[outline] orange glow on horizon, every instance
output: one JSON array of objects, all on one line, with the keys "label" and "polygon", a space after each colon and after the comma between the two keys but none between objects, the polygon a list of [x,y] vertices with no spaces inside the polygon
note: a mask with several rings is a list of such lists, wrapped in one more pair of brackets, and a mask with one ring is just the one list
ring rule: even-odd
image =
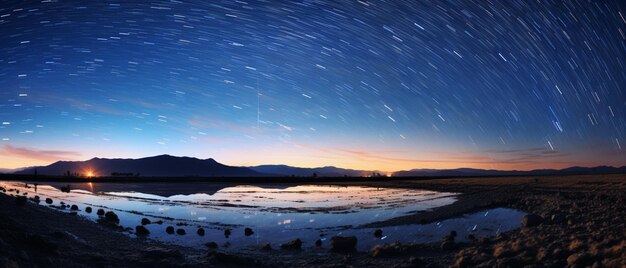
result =
[{"label": "orange glow on horizon", "polygon": [[96,171],[92,168],[90,167],[83,170],[83,173],[85,177],[90,179],[96,177],[97,175]]}]

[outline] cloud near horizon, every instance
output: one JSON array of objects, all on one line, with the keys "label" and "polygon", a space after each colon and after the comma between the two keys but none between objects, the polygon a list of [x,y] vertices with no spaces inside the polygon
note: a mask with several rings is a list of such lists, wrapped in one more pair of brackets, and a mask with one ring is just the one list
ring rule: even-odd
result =
[{"label": "cloud near horizon", "polygon": [[4,145],[0,150],[1,153],[5,156],[12,157],[16,157],[35,160],[46,161],[54,161],[74,159],[83,155],[78,152],[73,151],[51,150],[40,150],[32,148],[18,147],[13,146],[9,145]]}]

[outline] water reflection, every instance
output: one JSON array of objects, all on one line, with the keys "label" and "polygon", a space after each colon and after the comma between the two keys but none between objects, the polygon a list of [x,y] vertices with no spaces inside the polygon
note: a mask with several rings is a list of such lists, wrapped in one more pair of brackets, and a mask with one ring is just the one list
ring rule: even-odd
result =
[{"label": "water reflection", "polygon": [[[116,211],[120,219],[120,224],[126,227],[133,227],[140,224],[142,218],[147,218],[154,222],[161,220],[162,224],[149,224],[145,226],[150,232],[150,238],[193,247],[201,247],[208,242],[215,242],[222,245],[228,242],[232,249],[251,247],[271,242],[274,247],[289,240],[299,238],[305,242],[303,247],[312,247],[314,241],[339,234],[356,235],[359,239],[358,248],[363,250],[384,242],[437,242],[452,229],[457,231],[461,239],[471,232],[480,237],[516,228],[523,213],[508,209],[495,209],[486,212],[426,225],[408,225],[385,228],[383,237],[373,237],[374,229],[356,229],[351,227],[384,220],[453,203],[457,200],[454,193],[436,192],[432,191],[351,186],[315,185],[268,185],[258,186],[215,184],[152,183],[146,184],[85,183],[80,184],[70,184],[71,192],[65,193],[58,190],[62,185],[39,185],[37,193],[42,199],[52,198],[57,206],[61,201],[67,204],[77,204],[80,209],[79,214],[95,221],[99,216],[84,211],[86,206]],[[0,182],[3,187],[35,192],[33,188],[26,189],[23,183],[9,182]],[[170,235],[165,232],[167,225],[186,230],[187,235]],[[255,233],[247,237],[243,232],[246,227],[251,228]],[[206,230],[204,237],[196,235],[198,227]],[[232,234],[227,239],[224,235],[224,229],[232,229]]]}]

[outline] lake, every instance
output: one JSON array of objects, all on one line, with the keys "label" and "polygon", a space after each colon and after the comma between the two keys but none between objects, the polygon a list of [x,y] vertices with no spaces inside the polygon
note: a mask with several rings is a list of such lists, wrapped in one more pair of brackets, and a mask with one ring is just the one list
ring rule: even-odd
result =
[{"label": "lake", "polygon": [[[39,204],[70,213],[69,208],[59,209],[60,203],[79,206],[78,215],[96,221],[99,217],[95,212],[100,208],[113,211],[120,217],[120,225],[132,228],[126,234],[134,236],[134,227],[141,224],[141,218],[148,218],[153,223],[145,226],[150,232],[148,239],[155,239],[164,242],[199,248],[203,248],[207,242],[215,242],[228,250],[253,249],[270,242],[275,249],[281,244],[297,238],[303,240],[303,248],[314,247],[314,242],[320,238],[325,246],[328,239],[334,235],[355,235],[358,239],[358,250],[370,250],[374,245],[397,241],[404,242],[430,243],[439,241],[452,230],[459,232],[458,241],[464,241],[470,232],[477,237],[493,236],[498,233],[518,228],[524,213],[513,209],[497,208],[429,224],[404,225],[382,228],[384,236],[374,237],[374,229],[357,227],[364,224],[385,220],[421,211],[429,210],[456,202],[458,194],[454,193],[412,189],[381,188],[360,186],[267,184],[263,185],[246,185],[206,183],[69,183],[72,190],[68,193],[58,190],[66,184],[52,183],[27,188],[23,182],[0,182],[0,186],[10,189],[17,189],[31,197],[37,195],[43,200]],[[167,234],[165,230],[167,226],[186,230],[186,235]],[[245,228],[251,228],[254,233],[247,236],[243,233]],[[197,234],[198,227],[205,230],[204,237]],[[47,198],[53,198],[52,206],[43,202]],[[233,232],[228,238],[224,234],[227,228]],[[94,208],[90,214],[84,210],[87,206]],[[154,223],[163,220],[162,224]]]}]

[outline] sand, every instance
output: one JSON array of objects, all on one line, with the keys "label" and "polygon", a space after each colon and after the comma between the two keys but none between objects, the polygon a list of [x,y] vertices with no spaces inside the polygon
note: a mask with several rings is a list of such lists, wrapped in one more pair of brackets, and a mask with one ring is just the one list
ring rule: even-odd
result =
[{"label": "sand", "polygon": [[[331,253],[325,248],[310,250],[293,250],[252,248],[235,253],[223,253],[218,249],[199,250],[164,244],[140,238],[132,238],[105,224],[98,224],[79,217],[38,206],[29,201],[23,206],[16,205],[16,198],[8,195],[16,192],[0,194],[0,267],[259,267],[526,267],[626,267],[625,219],[626,175],[586,175],[579,176],[502,177],[496,178],[465,178],[366,182],[368,186],[385,187],[414,188],[462,193],[459,202],[430,211],[370,224],[383,229],[393,225],[432,222],[487,208],[505,207],[518,209],[532,214],[525,227],[490,238],[477,237],[470,243],[455,243],[452,237],[442,237],[441,243],[425,245],[382,245],[368,252]],[[342,185],[363,185],[364,183],[351,181],[332,183]]]}]

